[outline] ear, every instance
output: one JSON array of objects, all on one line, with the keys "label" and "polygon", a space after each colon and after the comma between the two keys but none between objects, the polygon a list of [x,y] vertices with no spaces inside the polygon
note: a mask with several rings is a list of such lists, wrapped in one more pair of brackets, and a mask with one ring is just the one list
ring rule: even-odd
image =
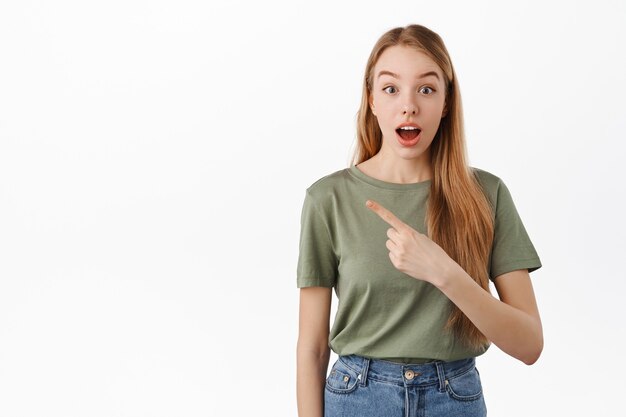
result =
[{"label": "ear", "polygon": [[376,115],[374,103],[373,105],[373,96],[374,95],[370,94],[368,100],[370,108],[374,116],[375,115]]},{"label": "ear", "polygon": [[446,116],[448,112],[447,104],[448,103],[444,104],[444,108],[442,112],[442,116],[441,116],[442,118]]}]

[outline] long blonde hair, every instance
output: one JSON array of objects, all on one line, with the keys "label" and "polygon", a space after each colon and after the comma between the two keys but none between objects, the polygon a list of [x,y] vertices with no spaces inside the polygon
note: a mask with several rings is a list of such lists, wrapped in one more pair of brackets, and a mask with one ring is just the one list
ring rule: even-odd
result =
[{"label": "long blonde hair", "polygon": [[[445,77],[447,111],[430,146],[430,160],[433,171],[433,179],[427,203],[426,222],[428,237],[440,246],[485,290],[490,293],[487,265],[493,241],[494,227],[491,206],[467,160],[461,99],[458,82],[449,54],[440,36],[426,27],[416,24],[389,30],[376,43],[367,62],[363,84],[362,100],[357,116],[357,143],[351,163],[358,164],[374,156],[382,147],[382,133],[369,105],[369,101],[373,83],[373,70],[380,56],[387,47],[398,45],[411,46],[428,55],[441,69]],[[451,310],[445,329],[452,329],[462,342],[472,349],[478,350],[488,344],[488,340],[456,305],[451,302]]]}]

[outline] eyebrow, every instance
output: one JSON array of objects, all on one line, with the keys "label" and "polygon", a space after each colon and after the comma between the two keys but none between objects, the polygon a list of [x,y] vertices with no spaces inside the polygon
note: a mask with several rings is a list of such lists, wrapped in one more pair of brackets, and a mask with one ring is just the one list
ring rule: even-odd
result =
[{"label": "eyebrow", "polygon": [[[396,74],[390,71],[385,70],[381,70],[378,75],[378,79],[379,78],[383,75],[389,75],[397,79],[401,78]],[[439,75],[434,71],[429,71],[417,77],[418,79],[427,77],[428,76],[435,76],[439,81]]]}]

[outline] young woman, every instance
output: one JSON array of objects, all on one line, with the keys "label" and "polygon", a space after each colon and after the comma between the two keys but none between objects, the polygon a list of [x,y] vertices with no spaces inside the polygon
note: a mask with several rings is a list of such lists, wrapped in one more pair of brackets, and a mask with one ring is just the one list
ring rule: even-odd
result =
[{"label": "young woman", "polygon": [[[297,396],[299,417],[484,416],[487,411],[475,358],[485,352],[492,342],[509,355],[529,365],[539,358],[543,345],[542,326],[529,274],[542,265],[504,182],[494,174],[467,164],[460,91],[452,63],[441,37],[424,26],[413,25],[388,31],[377,41],[366,65],[361,106],[358,115],[356,164],[320,178],[306,189],[302,211],[297,280],[300,291],[299,332],[297,351]],[[334,323],[329,331],[332,287],[339,301]],[[327,375],[331,348],[339,356]],[[498,299],[490,294],[490,280],[498,291]]]}]

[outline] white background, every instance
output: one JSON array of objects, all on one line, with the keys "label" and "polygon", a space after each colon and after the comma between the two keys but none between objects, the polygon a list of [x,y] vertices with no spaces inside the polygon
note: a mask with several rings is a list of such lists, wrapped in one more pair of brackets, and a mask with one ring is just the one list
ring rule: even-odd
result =
[{"label": "white background", "polygon": [[345,2],[65,1],[4,1],[0,7],[0,416],[296,416],[296,351],[299,293],[295,280],[301,207],[305,188],[320,177],[347,167],[355,142],[355,121],[366,59],[377,38],[392,27],[421,23],[443,36],[461,84],[470,163],[504,179],[544,266],[531,274],[543,322],[546,343],[540,360],[529,367],[492,346],[478,361],[490,416],[615,415],[623,406],[624,274],[624,173],[626,4],[619,1],[569,2],[437,2],[411,1]]}]

